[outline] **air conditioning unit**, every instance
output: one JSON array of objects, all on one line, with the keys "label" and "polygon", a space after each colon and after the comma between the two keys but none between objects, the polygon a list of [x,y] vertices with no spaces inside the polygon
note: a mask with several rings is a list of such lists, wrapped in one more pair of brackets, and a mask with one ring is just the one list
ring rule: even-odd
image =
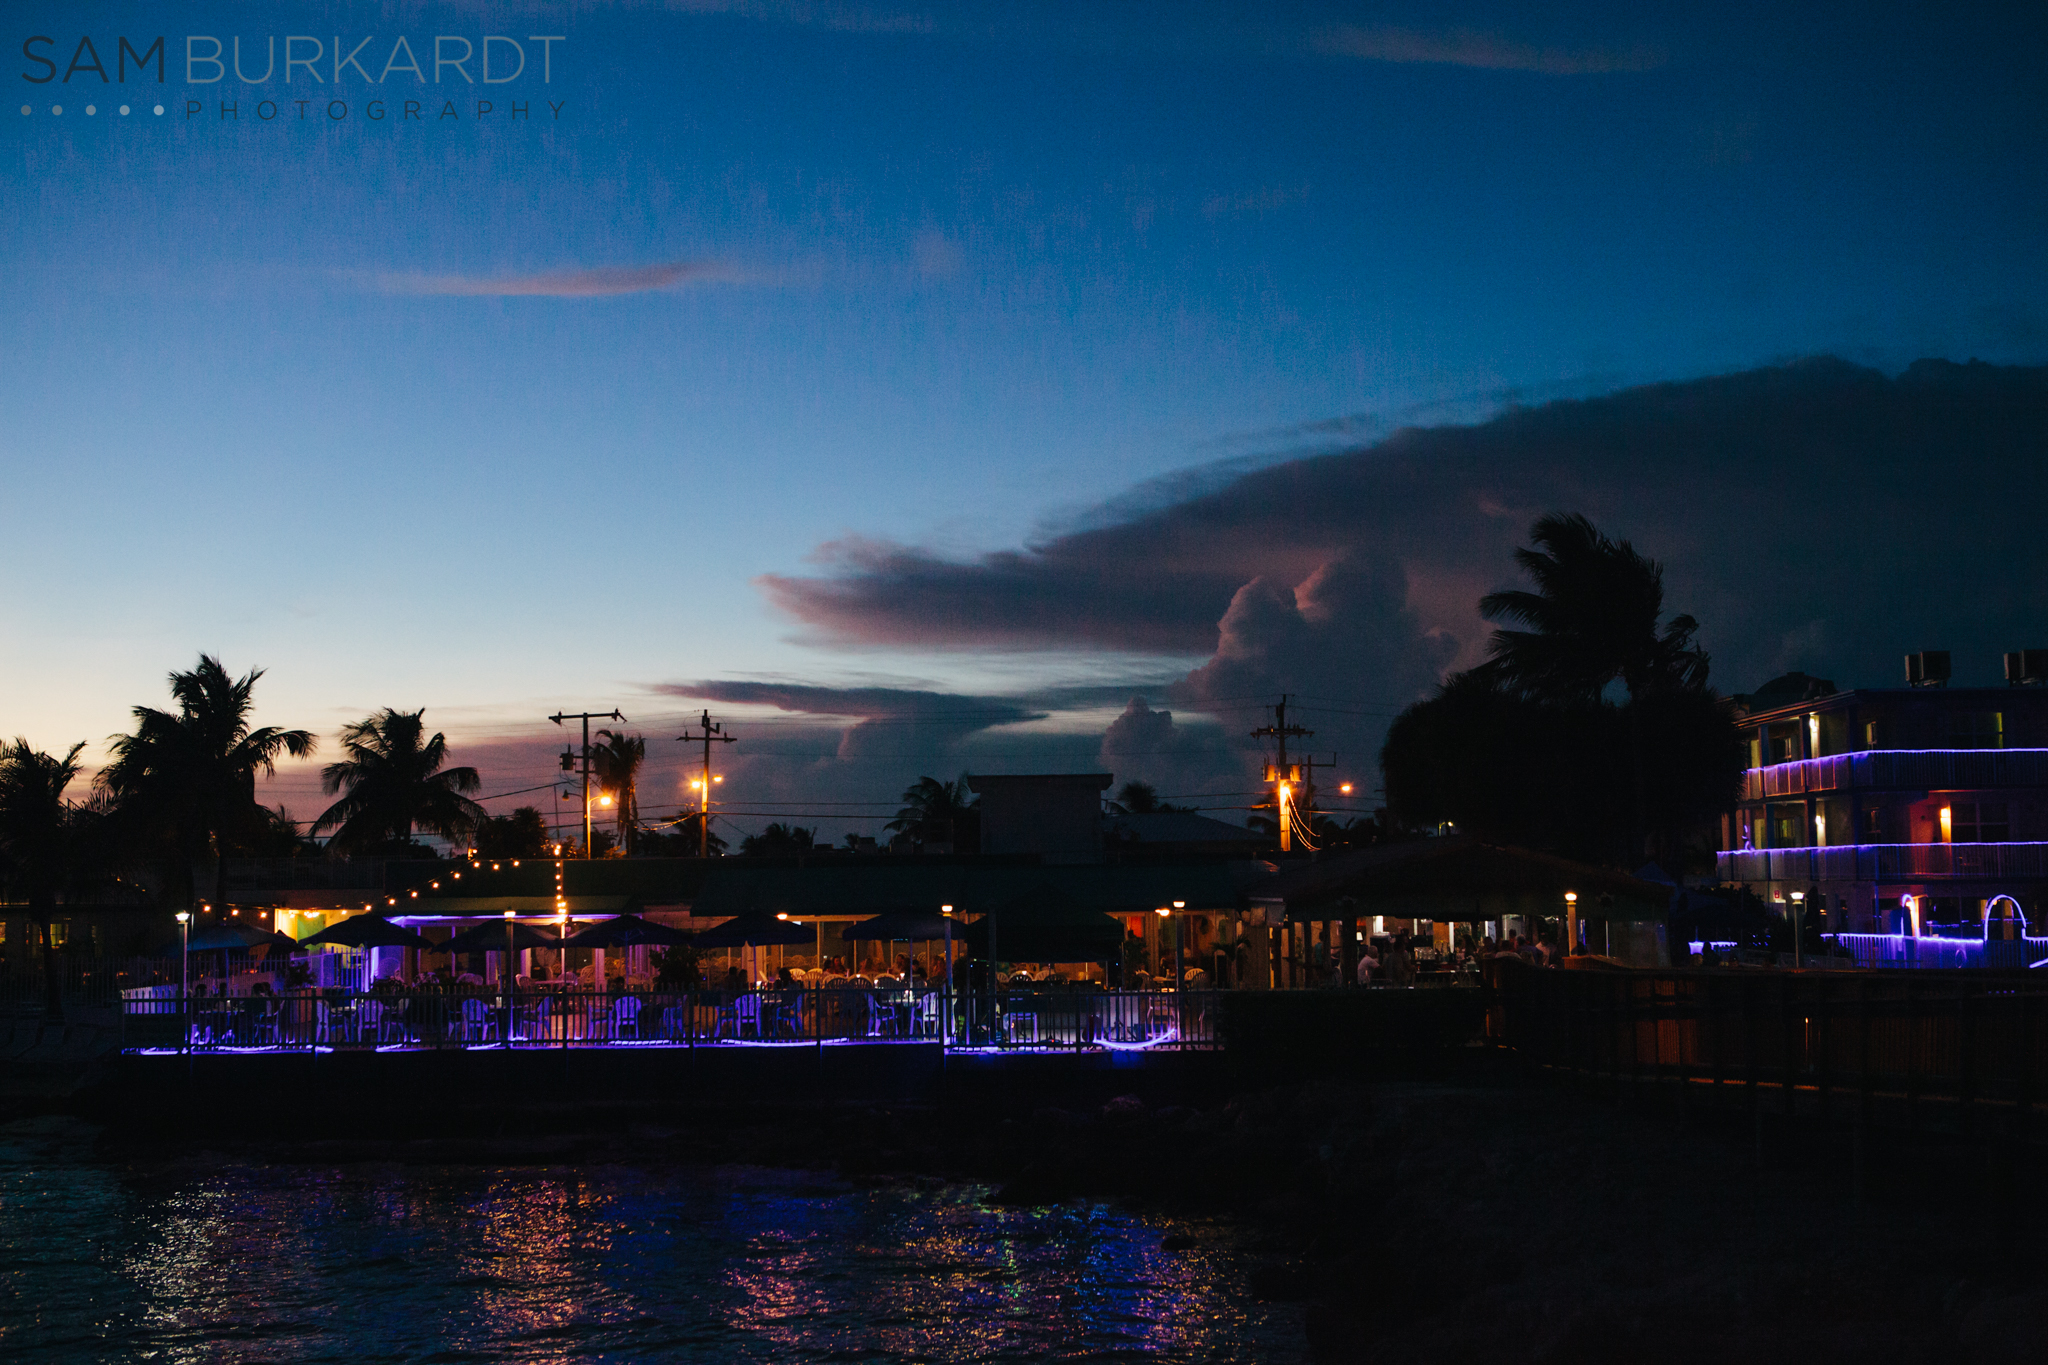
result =
[{"label": "air conditioning unit", "polygon": [[1950,652],[1945,650],[1927,650],[1905,656],[1907,680],[1910,687],[1944,687],[1951,675],[1951,661]]},{"label": "air conditioning unit", "polygon": [[2038,685],[2048,681],[2048,650],[2032,649],[2004,653],[2004,671],[2008,683],[2013,686]]}]

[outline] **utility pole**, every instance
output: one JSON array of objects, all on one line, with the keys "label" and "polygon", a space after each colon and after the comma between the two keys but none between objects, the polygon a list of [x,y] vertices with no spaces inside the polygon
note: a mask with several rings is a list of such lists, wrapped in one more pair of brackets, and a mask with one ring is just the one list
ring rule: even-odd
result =
[{"label": "utility pole", "polygon": [[1276,805],[1281,853],[1291,850],[1290,793],[1294,777],[1287,760],[1287,741],[1290,737],[1309,738],[1314,732],[1296,725],[1288,725],[1286,718],[1288,694],[1284,694],[1274,709],[1275,723],[1250,732],[1253,738],[1274,738],[1277,742],[1277,762],[1269,771],[1268,781],[1275,783]]},{"label": "utility pole", "polygon": [[569,719],[580,719],[582,724],[581,769],[582,780],[584,849],[586,858],[593,857],[592,838],[592,817],[590,803],[591,758],[590,753],[590,720],[595,719],[609,719],[624,724],[626,719],[615,709],[606,713],[558,713],[547,718],[559,726]]},{"label": "utility pole", "polygon": [[703,744],[702,775],[699,785],[701,790],[700,825],[700,857],[708,858],[710,792],[713,782],[710,760],[711,743],[737,743],[736,737],[725,734],[721,727],[710,722],[707,709],[701,715],[699,734],[688,734],[677,737],[679,742],[698,743]]}]

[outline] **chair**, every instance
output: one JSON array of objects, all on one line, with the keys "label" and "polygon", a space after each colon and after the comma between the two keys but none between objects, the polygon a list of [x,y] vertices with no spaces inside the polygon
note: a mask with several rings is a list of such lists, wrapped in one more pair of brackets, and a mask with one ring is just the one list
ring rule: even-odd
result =
[{"label": "chair", "polygon": [[365,998],[357,1002],[354,1011],[354,1042],[380,1043],[385,1006],[381,1001]]},{"label": "chair", "polygon": [[1038,1025],[1038,1015],[1034,1012],[1011,1012],[1004,1015],[1004,1033],[1007,1040],[1014,1043],[1037,1043],[1039,1034]]},{"label": "chair", "polygon": [[481,998],[470,997],[461,1001],[460,1022],[460,1040],[466,1042],[479,1042],[488,1040],[493,1030],[488,1008]]},{"label": "chair", "polygon": [[894,1036],[897,1030],[897,1018],[893,1007],[885,1007],[874,992],[868,992],[865,997],[867,1022],[866,1033],[867,1037]]},{"label": "chair", "polygon": [[914,1032],[918,1037],[938,1037],[940,1022],[939,1014],[940,996],[937,992],[930,992],[916,998]]},{"label": "chair", "polygon": [[613,1002],[610,1011],[593,1019],[595,1029],[594,1036],[607,1039],[617,1039],[638,1036],[638,1017],[643,1003],[635,996],[622,996]]},{"label": "chair", "polygon": [[663,1010],[661,1016],[662,1036],[671,1041],[688,1036],[691,1026],[690,1011],[692,1007],[685,1005],[670,1005]]}]

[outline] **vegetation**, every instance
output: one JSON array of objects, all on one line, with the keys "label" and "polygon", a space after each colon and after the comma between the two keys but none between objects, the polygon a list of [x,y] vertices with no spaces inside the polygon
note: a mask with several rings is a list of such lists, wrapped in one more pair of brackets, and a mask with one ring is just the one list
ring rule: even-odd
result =
[{"label": "vegetation", "polygon": [[1488,662],[1446,681],[1435,697],[1410,707],[1392,726],[1381,757],[1391,813],[1403,823],[1420,827],[1451,824],[1468,833],[1630,867],[1649,856],[1675,867],[1685,861],[1687,841],[1733,800],[1743,766],[1732,716],[1708,685],[1709,658],[1693,641],[1699,625],[1683,614],[1664,622],[1662,568],[1629,545],[1603,536],[1584,516],[1552,514],[1538,521],[1517,560],[1536,588],[1490,593],[1479,604],[1487,618],[1520,627],[1495,631]]},{"label": "vegetation", "polygon": [[1156,787],[1141,781],[1133,780],[1125,783],[1118,791],[1115,799],[1109,803],[1109,813],[1113,815],[1136,815],[1196,811],[1196,807],[1172,804],[1159,799]]},{"label": "vegetation", "polygon": [[176,712],[136,706],[134,734],[114,736],[110,743],[113,760],[98,779],[118,805],[117,815],[128,838],[153,850],[167,870],[173,893],[182,889],[185,902],[193,899],[192,866],[210,857],[214,864],[214,900],[223,900],[226,855],[248,845],[270,825],[270,814],[254,800],[255,776],[273,774],[278,756],[307,757],[315,751],[316,738],[307,731],[250,726],[254,685],[264,674],[258,668],[235,680],[213,656],[202,656],[196,669],[169,675]]},{"label": "vegetation", "polygon": [[546,820],[539,808],[530,805],[517,808],[508,816],[487,816],[478,822],[470,838],[480,856],[487,858],[537,858],[544,855],[549,841]]},{"label": "vegetation", "polygon": [[646,743],[644,736],[630,736],[608,730],[597,732],[604,743],[593,749],[592,758],[596,776],[613,797],[614,822],[619,844],[628,856],[638,853],[639,829],[636,785],[637,775],[645,761]]},{"label": "vegetation", "polygon": [[808,852],[815,847],[815,830],[792,826],[781,822],[772,822],[761,833],[743,837],[739,851],[745,855],[776,855]]},{"label": "vegetation", "polygon": [[950,783],[925,775],[901,795],[902,807],[885,828],[910,834],[917,844],[949,844],[957,852],[973,852],[979,849],[980,816],[964,776]]},{"label": "vegetation", "polygon": [[323,768],[322,785],[325,794],[347,793],[314,821],[313,833],[333,829],[332,848],[344,853],[382,853],[403,855],[427,851],[412,841],[416,827],[462,845],[487,812],[468,796],[480,789],[480,778],[474,767],[445,768],[447,746],[443,734],[424,735],[423,710],[407,713],[388,708],[345,728],[340,739],[348,758]]},{"label": "vegetation", "polygon": [[57,894],[73,878],[78,835],[73,808],[63,794],[79,772],[78,756],[84,744],[75,744],[60,758],[32,749],[26,740],[18,737],[12,744],[0,745],[0,854],[11,890],[26,900],[44,960],[44,977],[48,994],[46,1009],[52,1017],[61,1017],[61,982],[50,959],[53,950],[49,929]]}]

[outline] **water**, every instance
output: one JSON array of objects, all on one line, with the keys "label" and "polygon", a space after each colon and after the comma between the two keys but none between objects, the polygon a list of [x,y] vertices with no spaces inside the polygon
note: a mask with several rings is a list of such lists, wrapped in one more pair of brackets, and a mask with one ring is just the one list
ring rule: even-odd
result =
[{"label": "water", "polygon": [[[1097,1203],[1033,1210],[984,1208],[972,1186],[858,1188],[825,1176],[754,1169],[260,1164],[204,1160],[120,1165],[93,1159],[88,1128],[40,1120],[0,1127],[0,1358],[11,1362],[581,1362],[1296,1361],[1304,1359],[1298,1309],[1255,1303],[1241,1289],[1248,1264],[1212,1226],[1143,1218]],[[1196,1234],[1194,1250],[1165,1252],[1159,1243],[1167,1231]]]}]

